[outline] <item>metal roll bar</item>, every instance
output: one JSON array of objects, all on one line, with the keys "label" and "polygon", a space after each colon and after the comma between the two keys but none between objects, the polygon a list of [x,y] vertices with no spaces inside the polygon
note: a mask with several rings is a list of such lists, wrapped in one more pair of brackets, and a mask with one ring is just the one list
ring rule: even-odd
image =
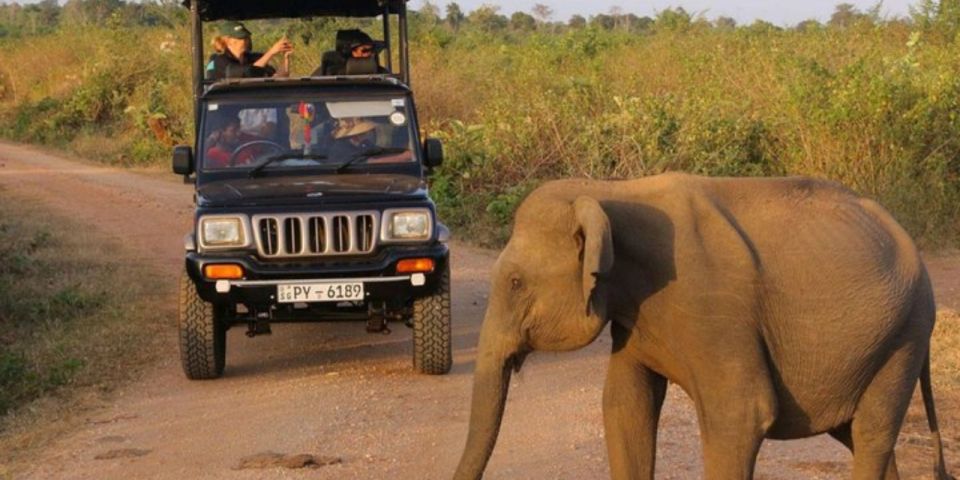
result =
[{"label": "metal roll bar", "polygon": [[400,73],[396,74],[406,85],[410,86],[410,68],[407,0],[273,0],[267,3],[260,0],[183,0],[184,5],[190,9],[193,67],[195,128],[199,129],[200,111],[200,100],[204,92],[205,77],[204,72],[205,60],[203,54],[204,48],[203,22],[229,19],[234,20],[244,20],[270,18],[294,18],[316,16],[374,17],[380,14],[383,18],[383,37],[386,44],[386,68],[393,73],[395,47],[391,35],[390,16],[396,14],[398,18],[399,56]]}]

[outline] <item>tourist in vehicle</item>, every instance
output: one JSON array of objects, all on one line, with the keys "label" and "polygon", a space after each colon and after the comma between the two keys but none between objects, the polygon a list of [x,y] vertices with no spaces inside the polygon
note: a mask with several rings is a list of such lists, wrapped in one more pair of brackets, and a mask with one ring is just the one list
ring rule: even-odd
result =
[{"label": "tourist in vehicle", "polygon": [[331,148],[331,153],[334,158],[343,157],[350,157],[358,153],[368,150],[377,146],[376,142],[377,134],[376,130],[377,126],[373,121],[363,118],[345,118],[339,120],[335,129],[333,130],[332,135],[334,142]]},{"label": "tourist in vehicle", "polygon": [[332,76],[360,74],[390,73],[379,64],[378,55],[385,47],[384,42],[374,40],[366,33],[357,29],[351,30],[341,30],[337,32],[336,50],[327,52],[323,55],[320,67],[314,72],[312,76]]},{"label": "tourist in vehicle", "polygon": [[[214,169],[250,165],[255,159],[258,152],[256,148],[247,149],[243,152],[237,152],[238,147],[249,142],[261,139],[260,137],[244,132],[241,125],[241,119],[236,114],[225,117],[223,126],[209,135],[205,143],[206,151],[204,162],[206,168]],[[235,158],[231,158],[237,153],[243,153]]]},{"label": "tourist in vehicle", "polygon": [[[368,154],[376,151],[380,151],[365,160],[369,164],[406,162],[412,160],[412,152],[407,148],[388,144],[384,145],[378,144],[381,125],[369,118],[344,118],[339,120],[336,127],[332,133],[333,143],[329,151],[329,157],[341,161],[350,160],[357,155]],[[389,130],[384,135],[390,137]]]},{"label": "tourist in vehicle", "polygon": [[251,34],[242,23],[234,21],[228,21],[221,24],[218,35],[213,39],[212,46],[216,53],[211,56],[206,68],[205,76],[207,80],[214,81],[231,78],[269,77],[277,74],[276,69],[269,65],[270,60],[278,54],[289,55],[294,51],[292,44],[285,37],[276,42],[267,52],[261,54],[250,51],[252,47]]}]

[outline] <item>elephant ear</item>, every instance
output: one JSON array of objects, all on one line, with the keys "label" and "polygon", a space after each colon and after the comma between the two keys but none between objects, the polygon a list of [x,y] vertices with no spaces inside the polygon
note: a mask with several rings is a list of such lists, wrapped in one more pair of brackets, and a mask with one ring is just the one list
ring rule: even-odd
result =
[{"label": "elephant ear", "polygon": [[583,298],[587,305],[588,314],[592,311],[601,316],[605,316],[606,305],[598,304],[601,300],[596,297],[596,290],[598,279],[609,273],[613,266],[613,246],[611,229],[608,217],[596,199],[580,195],[574,202],[574,210],[579,229],[578,234],[582,235],[581,250],[580,254],[582,261],[582,280]]}]

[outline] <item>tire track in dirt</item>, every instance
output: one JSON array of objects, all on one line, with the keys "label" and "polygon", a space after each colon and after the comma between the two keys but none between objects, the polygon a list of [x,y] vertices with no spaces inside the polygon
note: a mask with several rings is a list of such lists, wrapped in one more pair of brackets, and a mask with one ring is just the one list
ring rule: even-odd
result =
[{"label": "tire track in dirt", "polygon": [[[149,272],[167,278],[171,286],[164,309],[169,317],[169,347],[158,364],[136,382],[118,390],[107,405],[93,413],[81,427],[13,466],[26,478],[124,479],[129,478],[396,478],[401,479],[450,478],[465,440],[475,344],[488,290],[487,277],[496,253],[453,244],[454,368],[446,377],[423,376],[412,373],[410,332],[400,326],[391,336],[368,335],[361,324],[278,325],[272,336],[246,339],[241,328],[229,331],[226,377],[212,382],[190,382],[184,378],[177,359],[174,318],[177,299],[172,294],[182,262],[182,235],[188,231],[192,214],[192,188],[173,179],[90,165],[29,147],[0,143],[0,188],[68,214],[103,234],[129,246],[117,254],[149,265]],[[601,395],[609,347],[608,334],[574,354],[534,354],[513,381],[500,439],[485,478],[606,478],[608,474],[602,430]],[[849,454],[832,440],[820,437],[803,441],[766,443],[760,455],[757,479],[847,478]],[[657,478],[672,479],[697,478],[702,470],[695,412],[683,393],[671,387],[661,424]],[[236,470],[242,459],[269,452],[339,460],[315,469]],[[918,466],[903,476],[910,479],[929,471],[929,450],[923,445],[907,452]]]}]

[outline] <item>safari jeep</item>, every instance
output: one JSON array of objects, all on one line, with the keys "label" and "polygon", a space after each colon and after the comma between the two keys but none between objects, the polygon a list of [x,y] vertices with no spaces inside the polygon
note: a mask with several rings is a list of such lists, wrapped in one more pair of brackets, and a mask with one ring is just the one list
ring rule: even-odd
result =
[{"label": "safari jeep", "polygon": [[[402,323],[413,329],[413,366],[419,373],[446,374],[452,365],[451,330],[449,232],[438,219],[424,179],[442,160],[442,147],[436,139],[421,141],[404,48],[400,52],[404,75],[385,74],[283,79],[236,79],[205,85],[195,67],[197,131],[195,147],[179,146],[174,149],[173,170],[196,185],[194,231],[185,237],[185,269],[180,282],[179,315],[180,355],[184,372],[189,379],[212,379],[224,374],[227,329],[246,324],[248,337],[270,333],[273,323],[357,321],[369,332],[390,332],[389,323]],[[288,4],[307,5],[302,2],[193,2],[195,62],[202,62],[200,21],[224,18],[269,18],[292,14]],[[316,2],[314,11],[295,11],[299,14],[400,14],[401,43],[406,44],[406,8],[404,2]]]}]

